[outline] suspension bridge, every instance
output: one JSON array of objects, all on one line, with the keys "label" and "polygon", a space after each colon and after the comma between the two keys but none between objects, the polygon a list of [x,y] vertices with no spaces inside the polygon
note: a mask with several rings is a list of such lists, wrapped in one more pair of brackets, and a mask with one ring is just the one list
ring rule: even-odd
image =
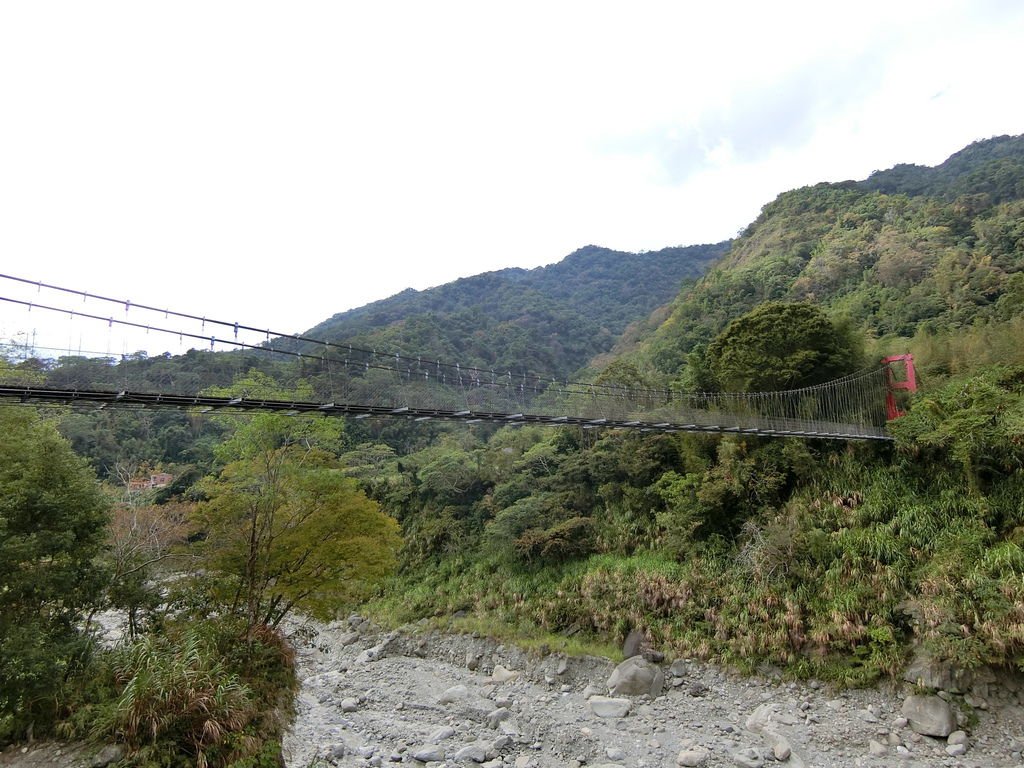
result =
[{"label": "suspension bridge", "polygon": [[[86,408],[180,409],[199,412],[265,411],[328,416],[404,418],[419,422],[438,420],[470,423],[572,425],[588,429],[610,428],[657,432],[688,432],[849,440],[890,440],[884,424],[900,414],[895,395],[899,390],[915,388],[913,363],[909,356],[888,357],[877,367],[811,387],[786,391],[751,393],[699,393],[602,383],[576,382],[530,373],[502,372],[403,354],[393,354],[156,308],[0,274],[0,279],[25,283],[60,294],[76,294],[95,303],[121,305],[126,313],[159,313],[163,318],[202,323],[198,333],[21,298],[0,296],[0,303],[102,323],[167,334],[218,349],[298,362],[308,374],[308,394],[301,398],[264,397],[256,393],[214,395],[142,386],[125,379],[112,386],[110,381],[83,386],[61,386],[39,381],[12,367],[0,374],[0,404],[63,404]],[[244,341],[245,333],[265,337],[258,341]],[[220,328],[224,335],[206,333]]]}]

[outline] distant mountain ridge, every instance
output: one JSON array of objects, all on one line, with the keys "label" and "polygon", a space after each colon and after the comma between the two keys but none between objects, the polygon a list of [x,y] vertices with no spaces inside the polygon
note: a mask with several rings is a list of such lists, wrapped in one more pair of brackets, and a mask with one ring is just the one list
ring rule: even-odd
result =
[{"label": "distant mountain ridge", "polygon": [[899,164],[888,170],[874,172],[867,179],[855,185],[861,189],[889,194],[905,194],[909,196],[930,196],[949,201],[963,195],[985,194],[991,204],[1024,197],[1024,135],[1014,136],[1005,135],[975,142],[955,153],[942,163],[933,167],[920,166],[912,164]]},{"label": "distant mountain ridge", "polygon": [[339,343],[350,343],[400,353],[427,356],[500,370],[530,370],[563,377],[583,367],[596,355],[608,351],[628,324],[643,319],[675,297],[684,281],[694,279],[728,250],[728,242],[637,253],[623,252],[591,245],[579,249],[557,263],[529,270],[514,268],[488,272],[420,291],[409,289],[390,297],[334,316],[306,332],[307,336]]}]

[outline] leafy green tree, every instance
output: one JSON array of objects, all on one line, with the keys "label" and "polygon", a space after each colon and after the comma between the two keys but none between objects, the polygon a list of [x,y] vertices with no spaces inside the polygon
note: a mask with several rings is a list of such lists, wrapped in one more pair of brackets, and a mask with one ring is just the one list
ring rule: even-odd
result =
[{"label": "leafy green tree", "polygon": [[0,416],[0,514],[0,724],[0,740],[17,735],[35,722],[38,733],[56,714],[56,693],[85,656],[87,638],[77,629],[84,614],[102,591],[103,575],[94,562],[103,545],[108,508],[94,477],[52,425],[26,409],[2,408]]},{"label": "leafy green tree", "polygon": [[226,591],[220,594],[231,614],[242,617],[250,630],[264,624],[276,627],[293,608],[324,618],[367,593],[367,589],[392,568],[399,543],[398,526],[341,471],[335,454],[341,444],[341,421],[327,419],[295,418],[278,414],[262,414],[254,417],[217,450],[223,468],[200,485],[208,500],[199,506],[198,518],[207,536],[203,546],[207,566],[225,579]]},{"label": "leafy green tree", "polygon": [[861,358],[860,348],[852,331],[838,327],[816,306],[806,303],[766,302],[730,323],[708,348],[710,367],[724,391],[766,391],[795,389],[831,380],[856,370]]}]

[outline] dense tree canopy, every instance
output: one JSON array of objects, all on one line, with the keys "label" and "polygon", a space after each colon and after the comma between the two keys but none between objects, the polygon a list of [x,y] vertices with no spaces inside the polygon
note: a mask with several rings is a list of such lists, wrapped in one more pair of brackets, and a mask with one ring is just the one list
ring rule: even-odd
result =
[{"label": "dense tree canopy", "polygon": [[85,644],[79,628],[84,611],[97,600],[104,580],[93,562],[104,543],[107,507],[92,474],[51,424],[26,409],[0,408],[0,525],[0,681],[0,738],[38,719],[52,718],[56,691],[84,654]]},{"label": "dense tree canopy", "polygon": [[225,603],[252,628],[264,624],[276,626],[293,608],[324,619],[358,599],[392,567],[399,542],[397,524],[358,488],[356,481],[340,473],[335,456],[341,435],[339,420],[296,418],[275,414],[257,414],[217,450],[224,466],[201,485],[208,500],[200,507],[198,519],[205,537],[206,565],[224,578]]},{"label": "dense tree canopy", "polygon": [[712,372],[723,390],[741,392],[790,390],[832,380],[855,370],[860,360],[860,351],[851,333],[838,329],[818,307],[807,303],[767,302],[730,323],[708,348],[707,355]]}]

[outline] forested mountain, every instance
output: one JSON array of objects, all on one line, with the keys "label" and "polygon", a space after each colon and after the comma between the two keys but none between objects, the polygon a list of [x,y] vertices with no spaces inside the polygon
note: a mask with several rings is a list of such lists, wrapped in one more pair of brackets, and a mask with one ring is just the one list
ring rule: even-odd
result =
[{"label": "forested mountain", "polygon": [[729,321],[766,300],[809,301],[825,307],[836,318],[846,320],[885,346],[885,339],[948,331],[1017,317],[1024,301],[1024,279],[1020,275],[1024,253],[1024,137],[1002,137],[973,144],[934,169],[903,165],[874,175],[865,182],[824,183],[784,193],[768,205],[734,244],[732,250],[689,291],[682,293],[646,351],[650,363],[663,374],[676,375],[690,352],[709,342]]},{"label": "forested mountain", "polygon": [[696,277],[728,250],[728,242],[718,244],[668,248],[646,253],[629,253],[588,245],[555,264],[530,270],[507,269],[469,277],[423,291],[407,290],[392,297],[337,315],[309,330],[305,336],[407,354],[431,356],[441,360],[500,370],[528,370],[563,377],[586,365],[595,355],[608,351],[629,323],[642,319],[676,296],[684,280]]},{"label": "forested mountain", "polygon": [[978,142],[935,169],[902,166],[859,183],[821,184],[784,193],[768,205],[711,271],[683,289],[656,331],[602,371],[605,380],[714,389],[774,380],[809,385],[825,363],[831,377],[890,352],[914,352],[925,387],[909,414],[891,424],[895,447],[752,438],[522,430],[486,436],[456,435],[408,456],[362,449],[349,455],[350,471],[401,521],[406,535],[402,579],[382,608],[404,619],[465,609],[517,626],[527,617],[545,631],[621,637],[632,628],[677,653],[750,665],[764,661],[850,683],[899,674],[914,654],[967,666],[1024,664],[1024,377],[1024,198],[1024,140],[1014,137]]}]

